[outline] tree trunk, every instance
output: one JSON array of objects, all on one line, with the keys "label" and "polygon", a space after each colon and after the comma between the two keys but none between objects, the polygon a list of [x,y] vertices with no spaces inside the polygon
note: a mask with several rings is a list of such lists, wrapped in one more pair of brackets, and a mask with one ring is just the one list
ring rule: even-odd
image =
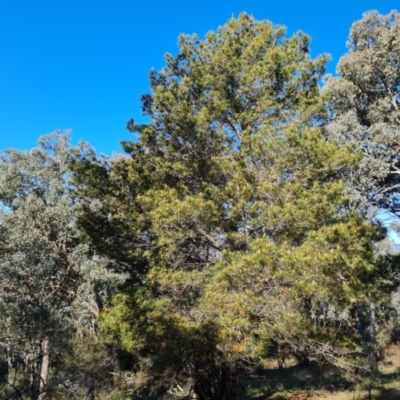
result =
[{"label": "tree trunk", "polygon": [[94,394],[95,396],[94,389],[94,385],[95,384],[91,383],[86,394],[85,399],[86,400],[94,400]]},{"label": "tree trunk", "polygon": [[220,400],[236,400],[236,369],[235,365],[227,365],[222,368],[220,386],[221,392],[220,396]]},{"label": "tree trunk", "polygon": [[36,345],[34,348],[26,358],[26,364],[29,377],[30,386],[31,400],[38,400],[40,395],[39,391],[38,378],[37,380],[38,375],[37,370],[38,372],[38,366],[40,363],[40,350],[37,350]]},{"label": "tree trunk", "polygon": [[49,352],[50,344],[49,339],[47,336],[42,342],[42,347],[41,351],[42,353],[40,371],[39,397],[39,400],[43,400],[45,398],[46,394],[46,392],[45,394],[47,382],[50,362],[50,356]]},{"label": "tree trunk", "polygon": [[13,378],[12,376],[13,370],[13,363],[11,355],[11,351],[10,346],[7,346],[7,360],[8,366],[7,377],[7,381],[9,385],[13,387],[15,378],[15,373]]},{"label": "tree trunk", "polygon": [[351,323],[353,334],[362,334],[362,330],[360,321],[358,313],[357,304],[355,301],[350,309],[351,319]]},{"label": "tree trunk", "polygon": [[221,365],[216,365],[213,359],[208,363],[207,368],[201,370],[196,366],[193,378],[194,382],[193,389],[193,393],[190,399],[205,400],[236,400],[236,386],[237,382],[236,375],[236,365],[223,364]]},{"label": "tree trunk", "polygon": [[370,304],[370,342],[372,345],[375,344],[375,305],[372,301]]},{"label": "tree trunk", "polygon": [[301,368],[306,368],[310,366],[310,360],[306,355],[302,355],[298,357],[298,366]]}]

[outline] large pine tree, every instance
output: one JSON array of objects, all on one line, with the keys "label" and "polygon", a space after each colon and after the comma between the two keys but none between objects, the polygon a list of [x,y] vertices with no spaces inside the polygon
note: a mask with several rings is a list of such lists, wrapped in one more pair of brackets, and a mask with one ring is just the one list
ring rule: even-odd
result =
[{"label": "large pine tree", "polygon": [[323,137],[319,124],[325,115],[318,84],[324,71],[326,56],[310,59],[308,37],[303,32],[286,39],[283,27],[242,14],[200,40],[195,36],[180,36],[178,56],[166,54],[166,68],[150,73],[152,94],[143,96],[143,111],[150,119],[149,124],[139,125],[132,119],[127,127],[140,135],[138,142],[123,143],[128,156],[111,163],[101,162],[76,164],[76,183],[85,202],[85,214],[80,223],[99,251],[113,259],[114,267],[130,274],[131,279],[124,292],[115,297],[113,307],[101,315],[105,335],[118,345],[141,378],[142,385],[157,393],[178,383],[184,384],[200,399],[235,399],[236,377],[252,365],[262,365],[272,347],[279,343],[289,346],[294,354],[345,365],[347,355],[357,353],[356,336],[350,315],[356,303],[375,297],[374,288],[364,283],[374,271],[372,244],[379,232],[354,214],[347,212],[344,186],[339,179],[342,172],[359,161],[359,156]]}]

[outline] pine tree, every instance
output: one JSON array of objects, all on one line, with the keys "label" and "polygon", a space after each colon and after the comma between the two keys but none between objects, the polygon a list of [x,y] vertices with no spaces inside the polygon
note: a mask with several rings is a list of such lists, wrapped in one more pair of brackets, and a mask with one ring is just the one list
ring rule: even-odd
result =
[{"label": "pine tree", "polygon": [[[357,335],[351,323],[351,311],[356,303],[376,297],[375,287],[365,284],[374,272],[373,244],[380,232],[354,213],[346,211],[347,199],[340,176],[359,161],[359,155],[325,138],[319,125],[325,113],[318,86],[327,57],[309,58],[309,37],[300,32],[287,39],[283,27],[243,14],[200,40],[194,35],[180,37],[180,52],[176,57],[166,54],[166,68],[150,73],[152,94],[143,96],[143,111],[150,119],[149,124],[139,125],[132,119],[128,124],[129,129],[140,134],[138,142],[123,143],[129,156],[114,163],[100,162],[76,164],[75,182],[84,202],[85,213],[79,222],[99,251],[113,259],[114,267],[130,273],[132,283],[113,299],[113,306],[102,313],[103,334],[119,347],[145,387],[156,396],[180,383],[200,399],[235,399],[237,377],[253,365],[263,365],[273,346],[280,342],[290,347],[292,353],[344,366],[352,364],[345,357],[357,354]],[[329,317],[325,311],[328,304],[332,309]]]}]

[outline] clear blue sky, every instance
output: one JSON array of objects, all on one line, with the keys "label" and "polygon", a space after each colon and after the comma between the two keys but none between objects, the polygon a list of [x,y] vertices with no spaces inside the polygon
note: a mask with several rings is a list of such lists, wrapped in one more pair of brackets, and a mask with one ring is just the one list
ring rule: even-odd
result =
[{"label": "clear blue sky", "polygon": [[339,0],[335,2],[322,2],[307,0],[211,0],[192,1],[176,0],[162,1],[112,0],[0,0],[0,150],[10,147],[28,149],[34,146],[38,137],[56,129],[73,129],[73,142],[81,138],[91,143],[98,151],[109,154],[120,149],[119,141],[134,138],[124,129],[130,117],[141,118],[140,95],[149,92],[148,72],[153,67],[158,69],[163,66],[163,56],[166,52],[177,53],[177,38],[180,33],[196,33],[201,36],[223,24],[233,15],[246,11],[258,19],[269,19],[275,23],[287,25],[289,34],[301,29],[312,37],[311,49],[314,56],[324,52],[331,53],[333,61],[329,65],[329,72],[333,73],[338,60],[346,51],[345,44],[351,24],[362,17],[363,12],[373,9],[385,14],[400,5],[397,1]]}]

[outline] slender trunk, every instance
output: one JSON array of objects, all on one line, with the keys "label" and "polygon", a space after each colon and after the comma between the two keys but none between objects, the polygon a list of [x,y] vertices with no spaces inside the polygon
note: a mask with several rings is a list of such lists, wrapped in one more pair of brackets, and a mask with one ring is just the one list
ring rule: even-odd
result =
[{"label": "slender trunk", "polygon": [[354,334],[362,334],[362,329],[358,313],[357,304],[358,303],[354,302],[350,310],[351,318],[351,322],[352,330]]},{"label": "slender trunk", "polygon": [[200,388],[199,377],[199,373],[198,366],[197,362],[194,362],[193,371],[193,376],[192,374],[193,382],[193,387],[192,385],[193,392],[192,399],[195,400],[201,399],[202,395],[201,397],[200,391],[201,392]]},{"label": "slender trunk", "polygon": [[375,344],[375,305],[372,301],[370,304],[370,342],[372,345]]},{"label": "slender trunk", "polygon": [[37,373],[38,360],[40,357],[40,350],[39,353],[35,347],[28,356],[26,360],[27,369],[29,372],[30,382],[30,386],[31,400],[38,400],[39,394],[38,390]]},{"label": "slender trunk", "polygon": [[86,400],[94,400],[94,394],[95,396],[94,389],[94,385],[95,384],[91,383],[86,394],[85,399]]},{"label": "slender trunk", "polygon": [[205,400],[236,400],[236,390],[237,378],[236,365],[222,364],[224,365],[216,365],[213,359],[208,364],[206,369],[200,370],[196,365],[194,372],[193,381],[194,379],[193,392],[190,399]]},{"label": "slender trunk", "polygon": [[7,346],[7,360],[8,366],[7,377],[7,381],[10,386],[12,386],[14,385],[15,377],[15,373],[13,378],[12,376],[13,370],[13,363],[11,355],[11,351],[10,346]]},{"label": "slender trunk", "polygon": [[376,372],[378,367],[378,363],[380,359],[380,351],[379,347],[376,343],[375,320],[375,305],[372,301],[370,304],[370,342],[372,351],[370,355],[371,360],[374,373]]},{"label": "slender trunk", "polygon": [[43,400],[47,394],[45,393],[46,389],[48,376],[50,361],[50,356],[49,352],[50,346],[49,338],[47,336],[42,342],[42,346],[41,351],[42,353],[40,369],[40,373],[39,396],[39,400]]},{"label": "slender trunk", "polygon": [[306,368],[310,366],[310,359],[304,354],[297,357],[298,359],[298,366],[301,368]]},{"label": "slender trunk", "polygon": [[228,365],[223,367],[221,374],[221,380],[220,385],[221,391],[220,400],[236,400],[236,369],[235,365]]}]

